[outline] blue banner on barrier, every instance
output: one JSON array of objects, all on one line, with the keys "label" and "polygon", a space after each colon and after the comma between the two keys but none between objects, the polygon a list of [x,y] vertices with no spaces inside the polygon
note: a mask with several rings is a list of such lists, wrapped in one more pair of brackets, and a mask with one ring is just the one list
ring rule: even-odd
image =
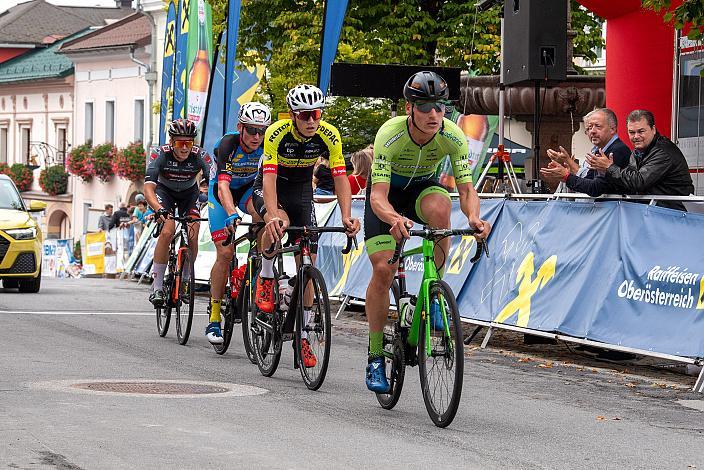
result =
[{"label": "blue banner on barrier", "polygon": [[[482,200],[482,217],[492,221],[493,229],[489,240],[490,258],[483,258],[475,265],[466,262],[474,250],[465,239],[453,240],[445,278],[456,294],[461,315],[466,318],[502,323],[667,354],[704,358],[704,253],[698,241],[704,231],[704,215],[624,202],[578,202],[558,201],[538,202]],[[345,258],[338,254],[345,240],[341,238],[335,246],[320,245],[319,264],[332,291],[363,299],[371,276],[371,268],[363,247]],[[405,261],[410,291],[416,289],[422,273],[422,262],[411,257]],[[463,216],[455,202],[452,216],[453,226],[462,226]],[[353,216],[362,218],[363,201],[354,201]],[[339,210],[335,211],[328,223],[339,224]],[[407,247],[417,246],[419,240],[413,240]]]}]

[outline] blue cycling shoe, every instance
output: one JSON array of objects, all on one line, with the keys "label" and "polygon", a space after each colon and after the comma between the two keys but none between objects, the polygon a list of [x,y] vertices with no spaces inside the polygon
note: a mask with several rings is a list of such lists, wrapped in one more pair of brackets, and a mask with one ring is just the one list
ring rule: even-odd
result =
[{"label": "blue cycling shoe", "polygon": [[385,361],[384,357],[377,357],[370,360],[366,369],[366,385],[369,390],[376,393],[389,393],[390,387],[385,372]]},{"label": "blue cycling shoe", "polygon": [[210,322],[206,328],[205,333],[208,340],[212,344],[223,344],[223,339],[219,322]]},{"label": "blue cycling shoe", "polygon": [[430,314],[431,328],[437,331],[444,331],[444,325],[443,318],[439,303],[437,299],[433,299],[430,306]]}]

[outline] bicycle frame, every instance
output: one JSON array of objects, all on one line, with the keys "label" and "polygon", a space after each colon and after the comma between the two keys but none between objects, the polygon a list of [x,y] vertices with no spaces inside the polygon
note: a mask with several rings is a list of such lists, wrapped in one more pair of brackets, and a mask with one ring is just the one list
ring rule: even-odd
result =
[{"label": "bicycle frame", "polygon": [[[423,239],[421,246],[402,253],[399,259],[399,265],[396,276],[399,286],[399,298],[408,294],[406,287],[404,261],[406,257],[422,253],[423,257],[424,272],[415,305],[412,323],[409,329],[406,341],[411,346],[415,348],[418,344],[419,332],[421,326],[426,328],[426,338],[430,337],[430,323],[425,321],[430,307],[429,291],[431,283],[440,279],[434,260],[434,251],[435,243],[431,240]],[[446,335],[450,334],[446,319],[446,314],[444,310],[444,306],[441,302],[441,309]],[[429,342],[426,346],[429,355],[431,352],[431,347]]]}]

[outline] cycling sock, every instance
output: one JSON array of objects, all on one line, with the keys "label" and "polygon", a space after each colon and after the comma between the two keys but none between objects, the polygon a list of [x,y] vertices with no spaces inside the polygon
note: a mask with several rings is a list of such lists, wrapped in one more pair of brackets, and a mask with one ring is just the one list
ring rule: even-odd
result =
[{"label": "cycling sock", "polygon": [[220,316],[221,308],[221,300],[212,298],[210,300],[210,315],[209,320],[211,323],[214,322],[220,323],[221,319],[221,314]]},{"label": "cycling sock", "polygon": [[[303,319],[303,327],[305,327],[310,324],[309,323],[313,315],[312,310],[308,309],[309,308],[304,308]],[[303,339],[307,339],[308,337],[308,332],[306,331],[302,328],[301,334],[301,338]]]},{"label": "cycling sock", "polygon": [[273,279],[274,277],[274,273],[273,269],[274,263],[274,258],[270,258],[262,257],[262,265],[260,273],[260,276],[264,278]]},{"label": "cycling sock", "polygon": [[165,271],[167,266],[166,264],[154,263],[152,271],[155,276],[152,288],[154,291],[158,290],[162,290]]},{"label": "cycling sock", "polygon": [[383,357],[383,331],[375,332],[369,331],[369,357],[372,358]]}]

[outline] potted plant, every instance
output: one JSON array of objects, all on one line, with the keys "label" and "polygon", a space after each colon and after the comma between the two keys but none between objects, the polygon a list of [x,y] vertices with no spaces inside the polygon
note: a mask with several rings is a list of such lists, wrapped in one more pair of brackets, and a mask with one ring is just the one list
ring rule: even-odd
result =
[{"label": "potted plant", "polygon": [[91,174],[103,182],[108,182],[113,178],[114,174],[113,166],[117,150],[112,143],[108,143],[96,146],[92,150],[90,157],[88,158],[91,169]]},{"label": "potted plant", "polygon": [[43,191],[50,195],[55,196],[59,194],[63,194],[66,192],[68,184],[68,174],[62,165],[55,165],[42,170],[40,171],[39,183]]},{"label": "potted plant", "polygon": [[81,178],[86,183],[91,181],[93,176],[89,164],[89,159],[91,152],[91,144],[83,144],[72,149],[66,161],[66,166],[69,172],[70,173]]},{"label": "potted plant", "polygon": [[125,148],[120,150],[117,154],[115,159],[114,170],[115,174],[125,179],[136,182],[144,180],[146,160],[145,149],[140,141],[135,143],[131,143]]},{"label": "potted plant", "polygon": [[31,189],[33,179],[33,175],[32,171],[26,165],[19,163],[15,163],[10,167],[10,171],[9,176],[14,182],[20,192],[27,191]]},{"label": "potted plant", "polygon": [[0,174],[10,175],[10,166],[5,163],[0,163]]}]

